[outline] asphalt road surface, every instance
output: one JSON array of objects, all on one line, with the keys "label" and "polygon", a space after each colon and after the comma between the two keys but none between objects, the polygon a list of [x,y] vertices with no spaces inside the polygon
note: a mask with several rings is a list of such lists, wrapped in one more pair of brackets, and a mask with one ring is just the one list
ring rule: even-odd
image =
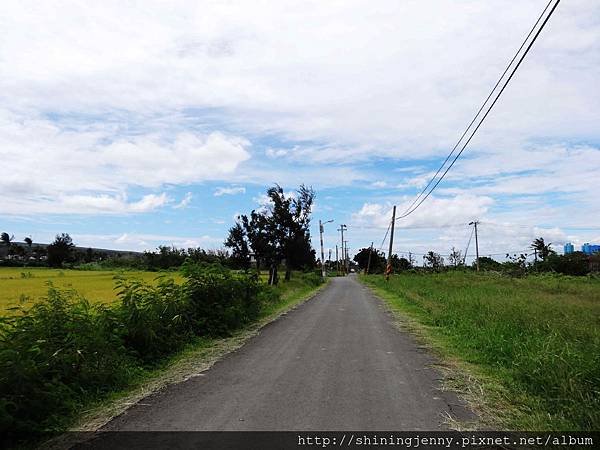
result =
[{"label": "asphalt road surface", "polygon": [[171,386],[146,398],[107,424],[102,431],[117,430],[194,430],[198,431],[249,430],[442,430],[447,428],[445,417],[449,414],[460,420],[473,419],[472,415],[452,393],[440,391],[440,374],[428,366],[435,361],[416,344],[412,337],[394,327],[391,316],[369,290],[350,276],[335,279],[317,296],[266,327],[243,347],[227,356],[201,375]]}]

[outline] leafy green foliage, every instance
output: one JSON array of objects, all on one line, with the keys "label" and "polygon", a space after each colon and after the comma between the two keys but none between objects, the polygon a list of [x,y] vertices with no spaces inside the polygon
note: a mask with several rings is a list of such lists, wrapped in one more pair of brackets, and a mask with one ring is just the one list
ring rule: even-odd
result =
[{"label": "leafy green foliage", "polygon": [[[69,418],[88,402],[100,399],[109,392],[127,387],[148,369],[156,366],[197,336],[225,336],[260,317],[263,311],[271,311],[282,299],[283,287],[274,288],[260,283],[257,275],[235,273],[218,264],[195,264],[189,258],[182,270],[187,280],[182,286],[163,276],[155,286],[122,277],[116,278],[119,301],[108,306],[91,304],[74,291],[60,290],[49,284],[48,296],[30,308],[0,319],[0,433],[41,432],[63,429]],[[322,283],[321,277],[311,274],[303,274],[291,283],[291,288],[298,292],[305,292]]]},{"label": "leafy green foliage", "polygon": [[183,269],[189,277],[187,287],[189,299],[189,313],[191,319],[201,331],[202,334],[214,336],[225,336],[244,325],[256,319],[260,311],[260,303],[258,299],[258,295],[260,288],[257,275],[235,274],[219,265],[210,266],[188,266]]},{"label": "leafy green foliage", "polygon": [[71,262],[73,257],[73,253],[75,246],[69,234],[63,233],[61,235],[57,235],[54,241],[47,247],[48,263],[51,267],[62,267],[65,262]]},{"label": "leafy green foliage", "polygon": [[260,271],[261,264],[266,264],[269,268],[269,284],[274,285],[278,283],[278,267],[284,260],[286,268],[285,280],[289,282],[292,269],[309,269],[315,266],[315,251],[311,248],[310,229],[311,212],[316,192],[302,184],[294,195],[286,195],[281,186],[276,185],[267,190],[268,203],[259,211],[253,210],[249,217],[245,215],[239,216],[240,222],[230,229],[225,245],[233,250],[236,260],[248,261],[250,248],[257,262],[257,271]]}]

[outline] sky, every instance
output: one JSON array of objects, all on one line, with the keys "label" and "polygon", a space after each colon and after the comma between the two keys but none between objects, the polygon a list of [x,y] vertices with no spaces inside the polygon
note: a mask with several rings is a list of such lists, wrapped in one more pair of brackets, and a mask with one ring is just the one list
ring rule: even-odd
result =
[{"label": "sky", "polygon": [[[20,240],[29,235],[36,242],[50,242],[57,233],[68,232],[77,245],[129,250],[154,249],[158,244],[219,249],[236,217],[262,205],[266,189],[276,182],[292,193],[303,182],[317,191],[312,227],[313,245],[318,246],[318,219],[335,221],[325,226],[325,251],[340,243],[339,224],[346,224],[349,253],[372,243],[380,248],[395,204],[401,210],[409,205],[448,154],[546,4],[548,0],[502,1],[498,0],[310,1],[108,1],[96,2],[23,0],[4,3],[0,24],[0,228]],[[593,0],[562,1],[504,94],[458,162],[428,200],[410,217],[397,221],[393,251],[420,254],[432,250],[448,255],[452,246],[464,252],[471,233],[470,221],[479,220],[479,243],[482,256],[525,251],[533,238],[542,236],[560,251],[564,243],[600,242],[600,211],[598,207],[600,146],[600,2]]]}]

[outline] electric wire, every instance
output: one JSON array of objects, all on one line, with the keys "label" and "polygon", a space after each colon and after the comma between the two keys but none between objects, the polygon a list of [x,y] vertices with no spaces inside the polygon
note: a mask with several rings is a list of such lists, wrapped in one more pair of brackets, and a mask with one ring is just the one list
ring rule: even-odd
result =
[{"label": "electric wire", "polygon": [[468,254],[468,250],[474,233],[474,226],[471,230],[471,232],[467,243],[463,260],[463,265],[465,262]]},{"label": "electric wire", "polygon": [[452,149],[442,164],[438,169],[433,177],[429,181],[425,187],[417,197],[413,201],[409,207],[405,211],[409,210],[421,197],[427,190],[439,174],[450,158],[453,155],[461,141],[462,141],[477,119],[493,94],[521,51],[550,5],[553,0],[549,0],[549,1],[544,9],[512,58],[497,81],[485,100]]},{"label": "electric wire", "polygon": [[[521,56],[507,79],[491,104],[467,140],[452,161],[433,186],[421,200],[412,204],[411,207],[407,208],[403,214],[396,218],[396,220],[406,217],[414,212],[431,194],[445,177],[446,175],[453,166],[464,151],[483,123],[495,105],[506,88],[535,42],[547,23],[561,0],[557,0],[550,11],[533,37],[533,38]],[[422,196],[425,190],[418,196]]]}]

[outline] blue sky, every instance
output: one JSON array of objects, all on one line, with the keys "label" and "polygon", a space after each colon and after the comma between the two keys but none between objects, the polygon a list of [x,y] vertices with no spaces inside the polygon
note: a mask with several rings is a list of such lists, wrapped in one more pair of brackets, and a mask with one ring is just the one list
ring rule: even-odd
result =
[{"label": "blue sky", "polygon": [[[382,242],[393,204],[406,208],[448,153],[546,3],[542,0],[510,3],[498,1],[383,1],[375,3],[355,0],[342,2],[315,2],[301,7],[295,2],[105,2],[83,5],[78,2],[13,2],[0,22],[0,155],[3,173],[0,179],[0,230],[46,243],[57,233],[69,231],[78,245],[137,250],[151,249],[162,243],[219,249],[236,215],[260,206],[267,186],[278,183],[291,193],[301,182],[315,187],[317,198],[313,221],[335,219],[326,229],[326,248],[340,240],[335,228],[345,222],[351,249]],[[600,165],[600,5],[592,0],[563,1],[489,119],[434,195],[414,214],[398,223],[395,250],[422,253],[432,249],[447,254],[453,246],[463,251],[470,236],[469,220],[480,219],[482,255],[524,250],[534,237],[542,236],[556,244],[600,241],[600,216],[596,195]],[[319,244],[315,225],[313,245]]]}]

